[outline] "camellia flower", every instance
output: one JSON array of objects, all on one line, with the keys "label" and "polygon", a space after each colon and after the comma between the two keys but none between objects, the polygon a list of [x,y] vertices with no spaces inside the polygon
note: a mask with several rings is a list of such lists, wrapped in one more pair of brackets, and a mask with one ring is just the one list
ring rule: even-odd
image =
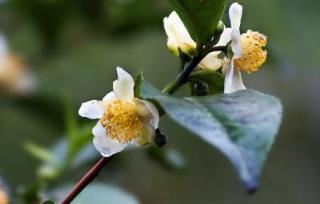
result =
[{"label": "camellia flower", "polygon": [[179,49],[185,53],[191,54],[195,51],[196,47],[196,43],[191,37],[188,31],[178,15],[174,10],[169,16],[164,18],[163,20],[164,26],[165,31],[168,37],[167,44],[167,46],[171,52],[178,56],[179,54]]},{"label": "camellia flower", "polygon": [[130,144],[135,144],[139,146],[145,145],[150,143],[153,135],[158,127],[159,121],[159,113],[156,107],[151,103],[145,100],[142,100],[134,97],[134,81],[130,74],[118,66],[117,71],[118,79],[113,82],[113,90],[109,93],[101,100],[92,100],[82,104],[79,110],[79,115],[91,119],[100,119],[92,131],[94,137],[93,142],[95,147],[103,156],[108,157],[123,150],[125,148]]},{"label": "camellia flower", "polygon": [[240,32],[240,27],[243,9],[241,5],[237,3],[233,3],[230,7],[229,12],[229,16],[231,23],[231,28],[225,29],[228,34],[223,35],[220,37],[225,37],[225,41],[231,40],[231,47],[234,54],[231,60],[226,60],[226,62],[223,69],[226,75],[225,80],[224,93],[231,93],[240,90],[245,89],[242,79],[240,71],[244,71],[250,73],[258,70],[261,66],[266,60],[267,56],[267,52],[263,48],[266,46],[267,42],[266,36],[258,32],[254,32],[249,30],[245,33],[241,35]]},{"label": "camellia flower", "polygon": [[5,39],[0,33],[0,87],[4,88],[9,91],[18,94],[25,94],[29,93],[33,91],[35,87],[35,80],[33,76],[29,70],[28,70],[24,64],[21,59],[16,56],[11,54],[8,51],[8,47]]}]

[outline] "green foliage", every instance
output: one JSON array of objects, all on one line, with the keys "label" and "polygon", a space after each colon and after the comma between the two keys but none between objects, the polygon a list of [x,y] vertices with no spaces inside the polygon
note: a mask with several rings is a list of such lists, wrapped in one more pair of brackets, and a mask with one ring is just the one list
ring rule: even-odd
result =
[{"label": "green foliage", "polygon": [[41,189],[41,185],[38,183],[34,183],[34,184],[18,189],[18,203],[21,204],[39,203],[40,203],[41,199],[39,193]]},{"label": "green foliage", "polygon": [[277,98],[251,90],[245,90],[229,94],[223,94],[214,96],[196,97],[191,97],[180,99],[164,95],[153,87],[147,81],[140,81],[139,96],[157,102],[173,120],[215,147],[227,157],[234,166],[237,172],[249,191],[256,189],[261,173],[262,168],[280,125],[282,113],[282,107]]},{"label": "green foliage", "polygon": [[206,84],[208,87],[208,94],[213,94],[222,93],[224,88],[224,76],[220,73],[215,71],[207,70],[199,70],[194,72],[189,76],[189,80],[192,82],[200,82]]},{"label": "green foliage", "polygon": [[[65,113],[65,122],[66,136],[55,144],[53,146],[51,149],[45,148],[30,142],[26,144],[26,150],[30,153],[35,157],[41,160],[43,163],[38,170],[38,176],[43,179],[48,180],[56,179],[60,175],[62,171],[76,162],[78,166],[82,163],[86,162],[88,157],[83,156],[82,152],[85,151],[88,153],[86,146],[91,142],[91,133],[92,125],[79,126],[75,112],[70,99],[64,94],[63,101]],[[89,154],[89,158],[91,158],[91,154]]]},{"label": "green foliage", "polygon": [[199,45],[202,45],[212,38],[214,34],[219,21],[223,13],[227,0],[169,0],[172,5],[179,15],[186,26],[188,30]]}]

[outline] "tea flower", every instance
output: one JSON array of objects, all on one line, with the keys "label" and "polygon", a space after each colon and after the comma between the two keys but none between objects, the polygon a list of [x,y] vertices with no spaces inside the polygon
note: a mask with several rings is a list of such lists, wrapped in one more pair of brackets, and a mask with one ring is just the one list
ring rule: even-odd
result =
[{"label": "tea flower", "polygon": [[266,36],[260,33],[249,30],[244,34],[240,35],[240,27],[242,15],[242,6],[237,3],[233,3],[229,10],[229,16],[231,23],[231,31],[229,36],[225,34],[226,40],[231,39],[231,47],[234,54],[231,60],[224,64],[224,68],[223,69],[226,74],[225,79],[225,84],[224,93],[231,93],[239,90],[246,89],[243,83],[240,71],[244,71],[250,73],[258,70],[261,66],[266,60],[267,56],[267,52],[263,48],[266,46],[267,42]]},{"label": "tea flower", "polygon": [[145,100],[142,100],[134,97],[134,81],[130,74],[129,74],[124,70],[118,66],[117,71],[118,79],[113,82],[113,90],[109,93],[101,100],[92,100],[82,104],[79,110],[79,115],[91,119],[100,119],[92,131],[94,136],[93,143],[95,147],[103,156],[108,157],[123,150],[130,144],[135,144],[139,146],[145,145],[150,143],[153,135],[158,127],[159,121],[159,113],[156,107],[151,103]]},{"label": "tea flower", "polygon": [[168,35],[167,46],[171,52],[178,56],[179,54],[179,49],[185,53],[191,54],[195,51],[196,47],[196,43],[194,41],[191,37],[188,31],[178,15],[174,10],[169,16],[163,19],[164,27],[167,37]]},{"label": "tea flower", "polygon": [[16,56],[9,53],[7,44],[5,39],[0,33],[0,87],[4,88],[9,91],[18,94],[25,94],[29,93],[33,91],[35,87],[35,80],[32,74],[31,73],[25,66],[21,59]]}]

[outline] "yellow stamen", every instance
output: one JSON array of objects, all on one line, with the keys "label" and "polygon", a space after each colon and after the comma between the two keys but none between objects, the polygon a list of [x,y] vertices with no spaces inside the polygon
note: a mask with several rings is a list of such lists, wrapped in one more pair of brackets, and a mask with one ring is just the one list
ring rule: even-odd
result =
[{"label": "yellow stamen", "polygon": [[253,32],[249,30],[245,33],[241,35],[242,55],[241,57],[235,60],[235,64],[237,68],[243,71],[250,73],[258,70],[261,66],[266,60],[267,56],[267,52],[263,48],[267,45],[267,41],[266,37],[262,34],[258,32]]},{"label": "yellow stamen", "polygon": [[101,123],[105,128],[108,134],[111,138],[116,140],[121,143],[127,143],[134,139],[135,139],[141,136],[143,132],[143,124],[141,120],[137,111],[137,103],[134,101],[130,101],[130,102],[118,99],[117,99],[108,104],[106,107],[105,113],[101,119]]}]

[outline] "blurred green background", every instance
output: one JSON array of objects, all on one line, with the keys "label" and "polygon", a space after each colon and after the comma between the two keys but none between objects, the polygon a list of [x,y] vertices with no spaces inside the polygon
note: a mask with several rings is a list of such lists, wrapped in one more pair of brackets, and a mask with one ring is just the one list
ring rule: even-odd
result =
[{"label": "blurred green background", "polygon": [[[247,87],[277,96],[282,100],[284,107],[283,125],[265,167],[260,189],[254,196],[248,196],[228,161],[209,145],[176,125],[165,116],[161,121],[161,129],[170,138],[166,148],[176,148],[186,160],[187,168],[179,173],[169,171],[149,159],[143,151],[124,152],[104,170],[103,175],[97,180],[115,184],[134,194],[143,204],[212,203],[226,204],[237,203],[257,203],[261,204],[284,203],[299,204],[304,203],[315,204],[320,202],[320,125],[320,68],[320,47],[317,39],[320,34],[319,0],[265,0],[245,1],[238,1],[244,5],[243,30],[249,29],[261,31],[268,36],[269,61],[259,72],[243,76]],[[40,92],[47,96],[55,97],[67,93],[74,104],[75,112],[83,101],[100,98],[112,88],[112,81],[116,78],[115,67],[120,65],[135,75],[141,70],[145,71],[146,78],[160,89],[178,73],[179,61],[166,49],[166,39],[161,20],[171,12],[170,5],[164,0],[67,0],[11,0],[0,3],[0,30],[8,39],[12,51],[22,56],[36,75]],[[64,111],[57,106],[40,107],[35,103],[3,94],[0,98],[0,174],[11,187],[27,184],[34,180],[39,161],[28,154],[24,147],[25,142],[30,141],[46,146],[50,146],[65,133],[65,122],[60,113]],[[67,174],[68,181],[75,182],[85,171],[88,166]]]}]

